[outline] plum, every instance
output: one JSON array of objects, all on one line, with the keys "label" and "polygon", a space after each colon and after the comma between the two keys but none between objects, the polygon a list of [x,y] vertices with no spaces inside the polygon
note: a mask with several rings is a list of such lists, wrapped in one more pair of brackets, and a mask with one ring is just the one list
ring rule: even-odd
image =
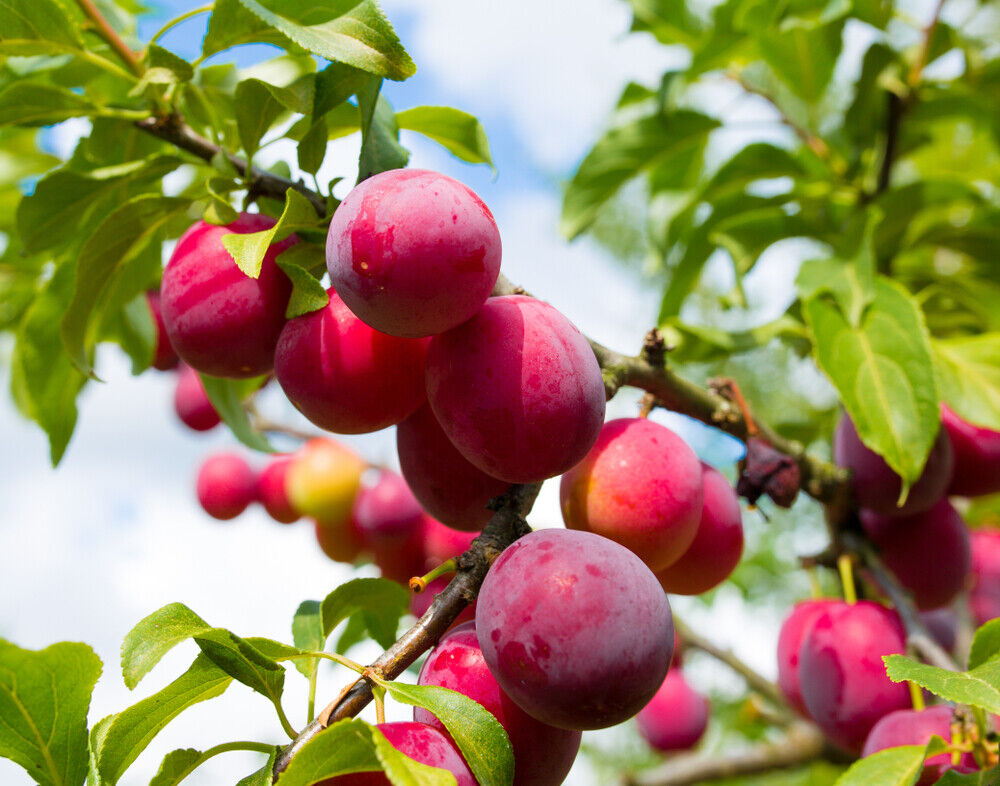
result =
[{"label": "plum", "polygon": [[314,530],[317,541],[321,549],[331,560],[349,564],[354,563],[364,552],[364,544],[348,520],[328,521],[314,520]]},{"label": "plum", "polygon": [[154,327],[154,348],[151,366],[156,369],[163,371],[175,368],[178,363],[178,357],[171,344],[166,332],[166,328],[163,318],[160,300],[161,296],[159,290],[151,290],[146,292],[146,297]]},{"label": "plum", "polygon": [[468,461],[488,475],[512,483],[535,482],[562,473],[584,458],[599,435],[605,413],[605,392],[600,367],[587,341],[567,319],[550,305],[526,296],[491,297],[477,315],[459,327],[432,338],[427,357],[427,394],[433,413],[451,442]]},{"label": "plum", "polygon": [[272,460],[259,474],[256,481],[256,498],[275,521],[286,524],[296,522],[301,515],[292,504],[288,496],[287,487],[287,478],[288,472],[292,465],[292,458],[288,456],[282,456]]},{"label": "plum", "polygon": [[327,264],[332,283],[352,312],[367,324],[386,334],[408,337],[430,336],[453,328],[474,316],[491,292],[500,273],[501,238],[491,212],[472,190],[448,176],[425,170],[392,170],[375,175],[355,187],[338,207],[330,223],[326,247]]},{"label": "plum", "polygon": [[654,749],[664,752],[687,750],[694,747],[702,737],[707,727],[709,715],[709,705],[706,698],[690,687],[679,668],[670,669],[654,697],[636,716],[640,734]]},{"label": "plum", "polygon": [[1000,432],[977,426],[961,418],[946,405],[942,405],[942,424],[950,440],[954,454],[954,473],[947,492],[952,495],[971,497],[1000,493]]},{"label": "plum", "polygon": [[[522,710],[501,688],[488,667],[478,641],[474,621],[455,627],[443,637],[428,657],[419,673],[418,684],[449,688],[475,700],[498,720],[510,738],[515,764],[513,786],[560,786],[568,773],[580,748],[581,732],[549,726],[533,718]],[[413,719],[433,726],[447,734],[444,725],[429,711],[416,706]]]},{"label": "plum", "polygon": [[[417,762],[446,770],[455,776],[457,786],[479,786],[469,770],[461,755],[450,739],[437,729],[422,723],[404,721],[378,724],[378,728],[394,748]],[[392,786],[386,775],[380,771],[345,774],[320,781],[315,786]]]},{"label": "plum", "polygon": [[561,509],[567,528],[592,532],[614,540],[632,551],[655,572],[670,566],[690,547],[697,533],[703,506],[704,488],[701,465],[696,455],[680,437],[662,425],[643,418],[609,420],[584,459],[563,475],[560,485]]},{"label": "plum", "polygon": [[401,470],[409,486],[426,511],[449,527],[469,531],[482,529],[493,513],[485,507],[491,499],[505,493],[510,484],[487,475],[466,460],[450,441],[437,421],[429,405],[425,404],[396,427],[396,441]]},{"label": "plum", "polygon": [[272,244],[264,256],[259,276],[253,279],[242,272],[223,244],[223,237],[233,233],[253,233],[270,229],[276,220],[264,215],[244,213],[227,226],[215,226],[199,220],[180,238],[164,271],[161,287],[162,314],[170,342],[181,359],[200,372],[219,377],[248,378],[271,371],[278,337],[285,323],[285,313],[292,289],[291,282],[275,262],[277,256],[297,241],[294,235]]},{"label": "plum", "polygon": [[939,608],[951,602],[965,586],[971,565],[969,532],[962,518],[947,499],[942,499],[930,508],[920,513],[903,516],[882,516],[868,510],[861,510],[860,517],[863,528],[871,541],[878,546],[883,560],[903,586],[910,591],[918,608],[924,610]]},{"label": "plum", "polygon": [[777,645],[778,684],[791,706],[805,716],[807,712],[802,697],[799,672],[799,657],[802,641],[809,628],[818,615],[828,608],[830,604],[838,602],[831,599],[822,598],[803,601],[796,604],[782,625]]},{"label": "plum", "polygon": [[292,462],[287,471],[285,484],[289,500],[294,508],[303,514],[314,518],[327,525],[345,524],[350,520],[350,516],[366,465],[357,455],[342,445],[331,440],[317,438],[307,442],[292,458]]},{"label": "plum", "polygon": [[179,419],[192,430],[201,432],[210,430],[220,423],[221,419],[210,400],[199,375],[195,370],[184,364],[180,364],[178,369],[174,397],[174,408]]},{"label": "plum", "polygon": [[352,512],[352,523],[366,549],[371,552],[375,563],[386,578],[405,584],[415,575],[422,575],[425,558],[423,542],[424,519],[426,515],[401,476],[391,471],[381,471],[374,483],[361,488]]},{"label": "plum", "polygon": [[918,614],[928,631],[941,647],[950,652],[954,650],[957,642],[959,622],[957,614],[950,608],[941,608],[929,611],[923,611]]},{"label": "plum", "polygon": [[196,488],[198,500],[205,511],[211,516],[220,520],[229,520],[241,514],[255,498],[255,489],[256,479],[253,471],[243,458],[233,453],[221,453],[209,457],[202,464],[197,475]]},{"label": "plum", "polygon": [[876,722],[891,711],[910,707],[910,694],[906,684],[892,682],[886,674],[883,655],[906,653],[905,634],[901,621],[896,613],[874,602],[862,601],[854,604],[840,602],[830,603],[817,614],[802,640],[799,663],[800,690],[808,714],[834,743],[848,751],[859,753],[867,735]]},{"label": "plum", "polygon": [[448,559],[459,556],[467,550],[478,533],[461,531],[450,528],[431,517],[425,515],[421,534],[426,561],[425,572],[429,571]]},{"label": "plum", "polygon": [[741,511],[738,497],[727,479],[711,466],[702,463],[704,502],[695,538],[689,547],[676,561],[665,569],[657,572],[657,577],[666,591],[674,594],[695,595],[704,593],[723,582],[735,569],[741,557],[744,543]]},{"label": "plum", "polygon": [[531,532],[506,549],[491,566],[480,592],[476,617],[477,633],[486,661],[501,687],[525,712],[542,722],[562,728],[583,730],[609,727],[630,718],[652,699],[669,668],[673,644],[673,623],[668,599],[650,569],[630,551],[611,540],[589,532],[550,529]]},{"label": "plum", "polygon": [[977,624],[981,625],[990,620],[1000,616],[1000,530],[992,528],[982,528],[972,531],[971,539],[970,607]]},{"label": "plum", "polygon": [[[926,745],[935,734],[947,742],[952,741],[953,708],[949,705],[939,705],[920,710],[897,710],[886,715],[873,726],[866,739],[861,754],[863,758],[885,749],[907,745]],[[952,769],[952,757],[950,753],[941,753],[925,759],[923,772],[916,786],[927,786],[936,782],[944,772]],[[965,769],[975,767],[975,760],[971,753],[963,753],[958,764]]]},{"label": "plum", "polygon": [[883,515],[903,515],[925,511],[944,497],[952,477],[954,458],[951,443],[944,428],[940,430],[931,450],[920,478],[911,486],[905,503],[899,507],[898,502],[902,487],[902,478],[892,470],[883,458],[863,444],[850,418],[844,416],[839,423],[834,436],[833,455],[835,462],[850,469],[853,495],[859,506]]}]

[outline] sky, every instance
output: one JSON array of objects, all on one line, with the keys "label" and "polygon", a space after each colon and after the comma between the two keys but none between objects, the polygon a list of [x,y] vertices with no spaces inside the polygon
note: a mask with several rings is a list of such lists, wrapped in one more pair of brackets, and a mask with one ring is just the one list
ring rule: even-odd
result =
[{"label": "sky", "polygon": [[[211,623],[239,633],[289,640],[291,616],[302,599],[320,599],[353,573],[321,556],[309,526],[275,525],[256,507],[230,523],[213,522],[197,507],[193,480],[200,460],[213,451],[233,448],[236,442],[221,428],[202,436],[185,430],[173,417],[173,376],[152,371],[133,378],[119,350],[105,346],[98,354],[98,371],[107,382],[90,384],[81,397],[78,430],[59,469],[51,470],[43,433],[19,417],[6,395],[0,397],[0,540],[0,637],[37,649],[58,640],[86,641],[96,648],[106,669],[91,702],[92,722],[157,690],[186,669],[196,649],[189,643],[177,647],[131,695],[121,682],[118,648],[125,633],[142,617],[169,602],[182,601]],[[397,109],[424,104],[450,104],[476,114],[485,125],[499,174],[457,162],[431,143],[404,133],[415,166],[441,170],[473,186],[491,208],[501,229],[505,275],[561,309],[585,333],[618,350],[635,352],[656,316],[659,294],[627,273],[586,239],[569,245],[558,236],[559,189],[599,133],[623,84],[630,79],[654,83],[667,61],[663,51],[644,36],[626,36],[630,19],[626,4],[615,0],[485,0],[386,0],[382,4],[418,66],[416,77],[385,89]],[[209,746],[233,739],[283,740],[265,700],[236,684],[225,697],[195,706],[166,728],[121,781],[125,786],[148,783],[164,754],[175,747]],[[721,643],[737,647],[760,670],[773,674],[774,618],[747,618],[735,597],[723,591],[711,612],[680,602],[691,621],[713,627]],[[188,781],[192,784],[231,783],[259,766],[253,755],[229,754],[209,763]],[[173,30],[160,43],[189,58],[198,52],[205,24],[202,17]],[[392,433],[345,439],[376,462],[395,463]],[[351,180],[359,143],[353,138],[332,143],[326,168]],[[535,526],[560,526],[556,486],[548,482],[529,521]],[[146,37],[165,19],[201,4],[199,0],[170,0],[140,26]],[[294,725],[304,722],[305,692],[290,671],[285,704]],[[270,390],[263,405],[272,416],[303,425],[281,394]],[[703,433],[659,412],[654,417],[682,430],[704,457],[713,444]],[[65,154],[86,125],[72,122],[51,135],[50,143]],[[635,414],[637,394],[625,392],[610,404],[609,417]],[[323,672],[319,696],[335,695],[347,677],[331,668]],[[586,786],[597,780],[582,756],[567,783]],[[0,783],[29,783],[22,771],[0,759]],[[616,730],[587,736],[594,744],[615,745],[633,732]],[[734,683],[727,673],[707,669],[693,678]],[[291,149],[275,144],[268,154],[288,156]],[[748,289],[766,291],[765,281],[750,279]],[[407,709],[391,707],[390,717],[404,719]],[[1,369],[0,384],[7,390],[7,371]]]}]

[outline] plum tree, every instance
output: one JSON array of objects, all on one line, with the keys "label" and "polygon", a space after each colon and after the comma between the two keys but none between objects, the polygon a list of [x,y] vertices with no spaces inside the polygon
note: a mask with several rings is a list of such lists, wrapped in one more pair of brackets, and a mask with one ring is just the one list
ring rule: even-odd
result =
[{"label": "plum tree", "polygon": [[802,640],[799,659],[800,690],[808,714],[833,742],[848,751],[859,752],[869,731],[880,718],[892,711],[910,706],[910,695],[905,683],[893,683],[887,676],[882,656],[905,653],[905,632],[897,614],[874,602],[862,601],[854,604],[839,602],[827,604],[813,619]]},{"label": "plum tree", "polygon": [[153,368],[163,371],[175,368],[178,363],[178,356],[171,345],[167,335],[160,302],[160,294],[158,290],[151,290],[146,292],[146,297],[152,318],[155,332],[153,357],[151,364]]},{"label": "plum tree", "polygon": [[1000,530],[993,528],[983,528],[972,531],[971,538],[970,606],[974,618],[979,625],[1000,616]]},{"label": "plum tree", "polygon": [[552,306],[526,296],[492,297],[471,320],[432,339],[427,355],[427,392],[432,411],[451,442],[468,461],[488,475],[513,483],[535,482],[561,473],[582,459],[600,434],[605,408],[604,386],[599,365],[586,340],[573,325]]},{"label": "plum tree", "polygon": [[401,476],[391,471],[381,471],[374,482],[361,488],[352,511],[352,526],[367,550],[371,552],[375,563],[385,577],[404,584],[413,576],[422,574],[425,560],[423,533],[426,515]]},{"label": "plum tree", "polygon": [[662,752],[686,750],[694,747],[704,734],[708,724],[710,707],[707,699],[692,688],[685,679],[680,668],[672,667],[651,701],[637,714],[636,718],[640,734],[653,748]]},{"label": "plum tree", "polygon": [[[952,741],[952,726],[954,711],[952,705],[939,705],[920,710],[897,710],[886,715],[873,726],[866,739],[861,754],[864,758],[884,749],[907,745],[925,745],[935,735],[947,742]],[[952,753],[942,753],[927,758],[920,778],[915,786],[928,786],[937,782],[944,772],[952,769]],[[972,769],[976,763],[971,753],[963,753],[956,765]]]},{"label": "plum tree", "polygon": [[[437,729],[423,723],[402,721],[378,724],[377,728],[394,748],[415,761],[450,772],[456,778],[456,786],[479,786],[455,746],[447,736]],[[393,786],[384,772],[359,772],[335,777],[318,782],[315,786]]]},{"label": "plum tree", "polygon": [[910,590],[919,609],[929,610],[947,605],[964,589],[971,565],[969,532],[962,518],[947,499],[943,499],[923,512],[902,516],[882,516],[872,511],[862,510],[859,515],[865,532],[878,547],[883,560],[904,587]]},{"label": "plum tree", "polygon": [[181,422],[193,430],[201,432],[210,430],[220,423],[221,419],[209,398],[200,377],[194,369],[182,363],[177,370],[177,377],[173,400],[176,413]]},{"label": "plum tree", "polygon": [[480,592],[476,617],[477,632],[486,662],[502,688],[525,712],[540,721],[563,728],[584,730],[612,726],[636,714],[656,693],[670,664],[673,641],[673,623],[669,604],[653,573],[631,551],[606,538],[585,531],[541,530],[526,535],[503,552],[490,568]]},{"label": "plum tree", "polygon": [[834,437],[833,450],[834,460],[852,471],[852,489],[857,505],[883,515],[903,515],[921,512],[928,509],[944,496],[951,481],[954,463],[953,451],[945,429],[941,429],[933,445],[922,474],[909,490],[906,502],[900,507],[898,501],[902,488],[902,480],[888,465],[883,458],[863,444],[850,418],[845,415],[839,422]]},{"label": "plum tree", "polygon": [[331,288],[327,307],[290,320],[280,333],[274,358],[275,375],[287,397],[310,421],[329,431],[348,434],[372,432],[400,422],[415,411],[425,400],[424,369],[427,341],[388,335],[371,328],[352,313]]},{"label": "plum tree", "polygon": [[429,336],[452,329],[475,315],[491,292],[500,271],[501,241],[493,216],[476,194],[464,184],[439,173],[417,169],[385,171],[366,180],[352,190],[335,213],[327,235],[326,256],[331,282],[350,309],[363,321],[378,330],[396,336],[414,337]]},{"label": "plum tree", "polygon": [[286,476],[286,490],[292,506],[303,514],[331,526],[348,522],[366,465],[357,455],[345,447],[331,440],[317,438],[307,442],[294,456]]},{"label": "plum tree", "polygon": [[[477,638],[475,622],[467,622],[449,631],[431,652],[420,671],[418,684],[439,686],[457,691],[479,703],[499,721],[510,739],[515,763],[513,786],[560,786],[568,773],[580,747],[581,735],[579,731],[558,728],[538,721],[523,711],[502,689],[488,667]],[[428,724],[447,734],[444,725],[428,710],[416,706],[414,710],[414,720]]]},{"label": "plum tree", "polygon": [[778,684],[790,705],[803,715],[807,714],[801,691],[799,656],[803,639],[816,618],[832,604],[836,602],[832,599],[822,598],[803,601],[796,604],[781,626],[777,646]]},{"label": "plum tree", "polygon": [[678,435],[661,425],[643,418],[612,420],[604,426],[596,442],[584,459],[563,475],[560,485],[560,499],[563,518],[568,528],[593,532],[616,541],[638,555],[654,572],[670,566],[690,547],[697,533],[703,505],[704,489],[701,466],[696,455]]},{"label": "plum tree", "polygon": [[288,496],[287,483],[287,477],[293,461],[288,455],[273,459],[258,475],[256,481],[256,498],[275,521],[286,524],[295,522],[300,518],[301,514],[292,504]]},{"label": "plum tree", "polygon": [[941,406],[942,423],[952,445],[954,456],[954,473],[947,492],[952,495],[972,497],[1000,493],[1000,432],[977,426],[961,418],[945,404]]},{"label": "plum tree", "polygon": [[231,453],[221,453],[210,456],[203,462],[197,474],[196,489],[198,499],[205,512],[218,520],[229,520],[241,514],[255,498],[255,475],[248,463],[241,456]]},{"label": "plum tree", "polygon": [[396,430],[397,451],[402,473],[414,494],[426,511],[449,527],[470,531],[481,529],[493,514],[486,506],[491,499],[505,492],[509,484],[486,474],[469,462],[453,445],[437,421],[429,405],[425,404],[399,425]]},{"label": "plum tree", "polygon": [[216,226],[199,220],[180,238],[164,271],[161,286],[161,308],[170,342],[181,359],[200,372],[220,377],[246,378],[264,374],[272,369],[278,337],[285,323],[285,312],[291,293],[291,283],[275,262],[277,256],[298,241],[293,235],[271,245],[264,256],[259,276],[253,279],[242,272],[223,244],[223,238],[230,233],[244,234],[267,230],[275,224],[274,219],[260,214],[242,213],[235,221],[225,226]]},{"label": "plum tree", "polygon": [[704,492],[704,501],[695,538],[683,554],[668,567],[657,572],[657,577],[666,591],[675,594],[694,595],[706,592],[724,581],[735,569],[742,555],[744,542],[741,511],[738,497],[728,480],[720,472],[702,462],[702,476]]}]

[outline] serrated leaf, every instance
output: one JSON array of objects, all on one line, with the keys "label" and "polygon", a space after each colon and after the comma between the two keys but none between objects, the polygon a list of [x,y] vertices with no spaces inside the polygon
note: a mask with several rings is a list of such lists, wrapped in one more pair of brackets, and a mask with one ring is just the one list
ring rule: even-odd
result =
[{"label": "serrated leaf", "polygon": [[974,669],[1000,654],[1000,619],[992,619],[976,630],[968,660],[968,669]]},{"label": "serrated leaf", "polygon": [[293,289],[285,314],[286,318],[291,319],[326,307],[329,301],[328,293],[317,278],[305,268],[296,263],[295,259],[304,257],[303,251],[288,259],[289,252],[308,248],[309,244],[299,243],[277,257],[276,262],[292,282]]},{"label": "serrated leaf", "polygon": [[642,172],[652,169],[663,159],[681,149],[700,145],[711,131],[719,126],[719,122],[705,115],[688,110],[678,110],[674,112],[643,117],[609,130],[594,146],[586,156],[567,187],[562,206],[561,230],[566,237],[572,239],[587,229],[593,221],[599,208],[626,182]]},{"label": "serrated leaf", "polygon": [[214,698],[222,694],[232,682],[232,678],[201,652],[185,673],[158,692],[114,716],[106,732],[98,753],[98,768],[102,778],[113,786],[158,733],[172,720],[183,711],[194,704]]},{"label": "serrated leaf", "polygon": [[147,67],[152,68],[159,68],[168,70],[173,74],[175,82],[188,82],[194,77],[194,69],[185,59],[157,44],[153,43],[146,48],[145,58]]},{"label": "serrated leaf", "polygon": [[932,340],[936,372],[942,398],[955,411],[966,420],[986,428],[1000,431],[1000,333],[995,332],[974,336],[949,339]]},{"label": "serrated leaf", "polygon": [[991,660],[968,672],[954,672],[928,665],[902,655],[883,656],[888,675],[894,682],[911,681],[948,701],[980,707],[992,713],[1000,713],[1000,660]]},{"label": "serrated leaf", "polygon": [[966,774],[962,774],[954,770],[947,770],[940,779],[936,781],[935,786],[996,786],[1000,781],[1000,767],[995,767],[990,769]]},{"label": "serrated leaf", "polygon": [[13,125],[33,127],[56,124],[71,118],[93,115],[98,108],[86,97],[68,90],[37,82],[19,81],[11,84],[0,93],[0,126]]},{"label": "serrated leaf", "polygon": [[0,52],[5,54],[26,56],[51,54],[79,49],[82,44],[79,33],[62,7],[54,0],[0,0]]},{"label": "serrated leaf", "polygon": [[285,238],[298,229],[309,229],[317,227],[318,216],[308,199],[296,190],[289,188],[286,193],[286,199],[284,209],[277,222],[269,229],[252,233],[228,233],[223,238],[223,245],[233,258],[239,268],[250,278],[258,278],[264,257],[270,245]]},{"label": "serrated leaf", "polygon": [[308,130],[297,143],[297,163],[301,169],[315,176],[321,167],[326,154],[328,142],[328,128],[325,118],[319,117],[310,125]]},{"label": "serrated leaf", "polygon": [[[298,649],[310,651],[324,651],[326,644],[326,637],[323,632],[321,605],[319,601],[309,600],[302,602],[294,615],[292,625],[293,641]],[[316,674],[318,667],[318,658],[296,660],[293,664],[307,679],[312,679]]]},{"label": "serrated leaf", "polygon": [[242,146],[250,157],[255,153],[262,138],[278,119],[290,111],[305,114],[311,110],[313,103],[313,82],[314,76],[310,74],[296,81],[290,86],[282,87],[254,78],[244,80],[237,85],[235,93],[235,117]]},{"label": "serrated leaf", "polygon": [[60,323],[61,335],[68,354],[76,367],[85,375],[93,372],[87,355],[96,339],[90,330],[94,320],[94,309],[103,301],[107,303],[106,291],[112,278],[119,276],[152,244],[159,244],[162,240],[162,231],[166,224],[187,207],[188,201],[181,198],[164,197],[150,194],[138,197],[124,204],[101,222],[83,245],[76,263],[76,279],[73,297]]},{"label": "serrated leaf", "polygon": [[43,786],[75,786],[84,782],[89,764],[87,717],[92,691],[101,673],[101,661],[88,645],[64,642],[36,651],[23,649],[0,638],[0,755],[23,767],[34,781]]},{"label": "serrated leaf", "polygon": [[277,745],[274,750],[270,753],[268,758],[264,765],[257,771],[237,782],[236,786],[271,786],[273,782],[273,766],[280,749]]},{"label": "serrated leaf", "polygon": [[[328,637],[337,625],[359,612],[368,612],[383,624],[376,639],[380,645],[387,646],[392,643],[399,620],[408,609],[409,597],[407,590],[397,583],[383,578],[361,578],[352,580],[340,586],[328,595],[321,604],[322,628],[324,638]],[[391,627],[392,632],[388,641],[386,635]]]},{"label": "serrated leaf", "polygon": [[889,465],[904,480],[904,493],[921,473],[940,426],[937,390],[928,336],[919,307],[903,287],[884,277],[879,277],[874,284],[874,297],[855,328],[840,309],[829,297],[815,296],[803,303],[803,313],[813,334],[815,357],[820,367],[837,389],[862,441],[886,460]]},{"label": "serrated leaf", "polygon": [[915,784],[922,770],[925,756],[925,745],[910,745],[885,749],[855,762],[837,781],[835,786],[911,786]]},{"label": "serrated leaf", "polygon": [[285,673],[284,668],[263,654],[249,642],[222,628],[213,628],[195,634],[193,638],[203,653],[228,674],[277,705],[283,692]]},{"label": "serrated leaf", "polygon": [[343,103],[350,97],[358,92],[369,78],[369,74],[343,63],[333,62],[316,74],[314,89],[314,103],[310,113],[314,118],[320,118]]},{"label": "serrated leaf", "polygon": [[396,121],[399,128],[419,133],[435,141],[461,160],[471,163],[484,163],[493,166],[488,142],[485,131],[480,121],[473,115],[451,107],[443,106],[420,106],[396,113]]},{"label": "serrated leaf", "polygon": [[511,786],[514,776],[514,759],[510,741],[503,727],[495,717],[474,700],[451,689],[435,686],[412,685],[385,681],[384,686],[390,695],[398,701],[423,708],[435,715],[445,726],[460,750],[480,786]]},{"label": "serrated leaf", "polygon": [[236,438],[243,444],[257,451],[271,453],[277,452],[264,435],[254,429],[243,403],[248,396],[259,389],[267,377],[259,377],[248,379],[234,379],[213,377],[205,374],[199,374],[206,393],[216,411]]},{"label": "serrated leaf", "polygon": [[172,751],[165,756],[157,772],[149,783],[149,786],[175,786],[189,774],[202,757],[202,752],[195,749],[187,748]]},{"label": "serrated leaf", "polygon": [[171,603],[145,617],[126,634],[121,647],[121,660],[124,682],[129,689],[134,689],[141,679],[177,644],[212,627],[185,605],[180,603]]},{"label": "serrated leaf", "polygon": [[842,45],[843,20],[838,20],[828,24],[819,26],[794,22],[777,27],[771,26],[758,36],[761,55],[768,64],[795,94],[807,101],[815,102],[822,96],[832,76]]},{"label": "serrated leaf", "polygon": [[409,159],[409,152],[398,143],[399,131],[392,107],[380,94],[381,80],[372,78],[366,84],[357,94],[362,136],[362,144],[360,153],[358,183],[379,172],[405,167]]},{"label": "serrated leaf", "polygon": [[104,742],[108,730],[116,715],[109,715],[100,720],[92,727],[88,736],[88,759],[87,786],[106,786],[106,782],[99,772],[98,767],[98,756],[100,749]]}]

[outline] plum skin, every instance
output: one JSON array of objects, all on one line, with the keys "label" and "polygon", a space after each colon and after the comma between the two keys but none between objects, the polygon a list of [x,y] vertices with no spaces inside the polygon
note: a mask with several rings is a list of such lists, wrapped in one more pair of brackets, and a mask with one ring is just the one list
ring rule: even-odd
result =
[{"label": "plum skin", "polygon": [[243,213],[228,226],[215,226],[199,220],[180,238],[164,271],[161,287],[162,314],[170,342],[180,358],[200,372],[220,377],[245,378],[267,373],[272,369],[275,346],[285,321],[285,312],[292,289],[291,283],[275,262],[277,256],[298,241],[294,235],[271,245],[265,254],[258,279],[250,278],[240,270],[222,242],[226,234],[263,232],[274,225],[274,219],[260,214]]},{"label": "plum skin", "polygon": [[[394,748],[415,761],[452,772],[456,779],[456,786],[479,786],[452,741],[437,729],[422,723],[404,721],[378,724],[377,728]],[[336,776],[317,782],[316,786],[392,786],[383,771],[369,771]]]},{"label": "plum skin", "polygon": [[201,432],[210,430],[220,423],[221,419],[207,395],[200,377],[195,370],[184,364],[180,364],[178,370],[174,398],[174,408],[179,419],[192,430]]},{"label": "plum skin", "polygon": [[451,442],[437,421],[429,405],[425,404],[396,427],[396,442],[401,471],[412,491],[426,511],[449,527],[466,531],[481,530],[494,513],[485,506],[491,499],[504,493],[510,484],[486,474],[467,461]]},{"label": "plum skin", "polygon": [[[906,745],[924,745],[935,735],[950,743],[952,738],[951,727],[954,709],[949,705],[936,705],[919,711],[903,709],[888,713],[873,726],[866,739],[860,755],[864,758],[885,749]],[[932,756],[925,760],[923,773],[916,786],[927,786],[936,782],[943,773],[952,768],[951,754],[947,752]],[[975,767],[975,760],[971,753],[963,753],[959,762],[959,767]]]},{"label": "plum skin", "polygon": [[670,566],[691,546],[697,533],[703,506],[704,488],[701,465],[696,455],[680,437],[662,425],[643,418],[624,418],[607,422],[594,445],[583,460],[564,474],[560,484],[560,499],[563,518],[568,528],[592,532],[611,539],[631,550],[655,572]]},{"label": "plum skin", "polygon": [[583,458],[599,436],[605,412],[605,392],[600,367],[588,342],[570,322],[552,306],[526,296],[492,297],[472,319],[452,330],[433,337],[428,350],[426,374],[428,400],[434,414],[450,441],[468,461],[487,475],[512,483],[534,482],[563,473]]},{"label": "plum skin", "polygon": [[488,298],[500,273],[501,239],[491,212],[472,190],[450,177],[426,170],[390,170],[369,178],[351,190],[331,219],[325,252],[331,282],[354,314],[376,329],[394,336],[425,337],[449,330],[471,318]]},{"label": "plum skin", "polygon": [[909,490],[906,502],[901,506],[896,506],[902,487],[902,480],[880,456],[863,444],[850,418],[845,415],[838,424],[834,437],[833,454],[835,463],[848,467],[852,472],[851,484],[854,497],[859,506],[883,515],[902,515],[923,512],[944,497],[952,477],[954,462],[953,450],[945,429],[940,430],[930,452],[922,474]]},{"label": "plum skin", "polygon": [[694,595],[706,592],[723,582],[735,569],[742,555],[744,542],[741,507],[735,491],[725,476],[707,464],[701,463],[704,492],[704,501],[695,537],[690,546],[674,563],[657,573],[657,578],[668,593]]},{"label": "plum skin", "polygon": [[383,576],[399,583],[407,584],[410,578],[422,574],[425,558],[423,539],[425,513],[400,475],[389,471],[382,471],[374,483],[362,487],[358,494],[352,511],[351,524],[354,531],[379,568]]},{"label": "plum skin", "polygon": [[[466,622],[448,632],[429,655],[420,672],[417,684],[439,686],[455,690],[475,700],[498,720],[510,738],[515,762],[513,786],[559,786],[570,770],[580,747],[581,732],[557,728],[537,721],[522,710],[503,691],[489,670],[478,641],[474,622]],[[414,710],[414,720],[426,723],[447,734],[444,725],[429,711],[417,706]]]},{"label": "plum skin", "polygon": [[156,290],[146,291],[146,297],[154,327],[155,335],[153,355],[151,365],[155,369],[163,371],[175,368],[178,363],[178,357],[170,343],[167,335],[160,302],[160,292]]},{"label": "plum skin", "polygon": [[971,531],[971,553],[970,608],[978,626],[990,620],[1000,616],[1000,530],[986,527]]},{"label": "plum skin", "polygon": [[289,524],[298,520],[301,515],[292,504],[287,493],[287,474],[292,465],[292,457],[284,456],[272,460],[258,475],[256,483],[256,498],[263,506],[272,519],[280,523]]},{"label": "plum skin", "polygon": [[893,683],[886,674],[882,656],[906,653],[905,632],[897,614],[869,600],[852,604],[837,602],[829,604],[814,618],[802,641],[799,662],[799,674],[802,697],[809,715],[833,742],[848,751],[859,752],[869,731],[880,718],[892,711],[910,707],[910,696],[906,683]]},{"label": "plum skin", "polygon": [[609,727],[630,718],[649,702],[663,681],[672,656],[674,630],[669,603],[654,575],[636,555],[616,543],[589,532],[550,529],[531,532],[506,549],[492,565],[480,590],[476,618],[478,638],[488,666],[505,692],[526,712],[539,721],[561,728],[583,730]]},{"label": "plum skin", "polygon": [[670,669],[653,699],[637,714],[636,718],[640,734],[653,748],[662,752],[687,750],[694,747],[702,737],[707,727],[709,716],[709,705],[707,700],[687,683],[680,669],[675,667]]},{"label": "plum skin", "polygon": [[303,514],[312,517],[329,526],[347,525],[366,464],[356,454],[334,441],[317,438],[308,442],[294,455],[286,476],[286,488],[289,499],[294,508]]},{"label": "plum skin", "polygon": [[211,456],[205,460],[199,470],[196,483],[197,496],[202,507],[212,517],[221,520],[229,520],[241,514],[255,498],[256,479],[253,471],[244,459],[234,453],[222,453]]},{"label": "plum skin", "polygon": [[977,426],[964,420],[946,405],[942,405],[942,425],[948,436],[954,451],[954,473],[948,491],[951,495],[972,497],[1000,493],[1000,432]]},{"label": "plum skin", "polygon": [[287,397],[305,417],[318,426],[334,433],[353,434],[377,431],[400,422],[414,412],[425,401],[424,368],[427,340],[394,337],[373,329],[353,315],[335,291],[330,289],[328,304],[322,309],[292,319],[284,327],[277,342],[274,360],[275,375]]},{"label": "plum skin", "polygon": [[911,592],[918,609],[925,610],[940,608],[948,604],[964,589],[971,566],[970,541],[969,533],[962,518],[947,499],[943,499],[927,510],[913,515],[885,517],[864,509],[860,513],[861,524],[869,538],[879,549],[883,560],[903,586]]},{"label": "plum skin", "polygon": [[831,604],[838,602],[832,599],[820,598],[797,603],[783,623],[779,635],[777,646],[778,684],[790,705],[802,715],[808,715],[802,696],[799,673],[799,658],[802,641],[816,617]]}]

